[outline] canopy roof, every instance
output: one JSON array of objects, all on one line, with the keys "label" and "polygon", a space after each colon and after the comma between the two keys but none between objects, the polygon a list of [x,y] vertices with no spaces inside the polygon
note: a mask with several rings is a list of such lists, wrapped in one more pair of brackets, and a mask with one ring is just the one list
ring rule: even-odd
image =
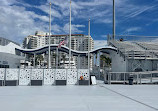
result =
[{"label": "canopy roof", "polygon": [[[30,55],[35,54],[41,54],[46,52],[47,51],[48,51],[49,46],[47,44],[46,46],[34,49],[30,49],[16,48],[15,50],[19,51],[26,54],[32,54]],[[96,53],[100,51],[101,52],[105,53],[110,54],[110,51],[117,51],[117,49],[113,47],[109,46],[105,46],[107,47],[103,47],[91,50],[90,53]],[[82,51],[72,50],[71,48],[71,53],[75,56],[81,55],[79,56],[84,56],[88,55],[88,51]],[[58,51],[63,51],[61,52],[69,53],[69,48],[65,46],[61,46],[61,48],[58,48]],[[50,47],[51,47],[51,51],[56,50],[58,46],[58,44],[52,44]]]}]

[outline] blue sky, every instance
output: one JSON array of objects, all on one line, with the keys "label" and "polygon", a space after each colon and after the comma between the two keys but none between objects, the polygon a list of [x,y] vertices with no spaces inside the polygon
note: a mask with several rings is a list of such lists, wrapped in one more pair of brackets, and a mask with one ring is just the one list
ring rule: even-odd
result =
[{"label": "blue sky", "polygon": [[[0,27],[1,25],[0,32],[0,36],[13,40],[17,42],[21,43],[24,38],[29,35],[34,34],[36,30],[48,32],[49,25],[48,20],[49,22],[49,2],[51,1],[53,3],[52,8],[52,34],[69,34],[69,0],[4,0],[0,0]],[[116,0],[116,34],[121,35],[127,34],[134,35],[139,35],[158,36],[158,0]],[[76,34],[88,34],[88,19],[91,18],[91,35],[95,41],[96,44],[105,44],[105,41],[100,40],[106,40],[106,35],[112,33],[112,0],[72,0],[72,32]]]}]

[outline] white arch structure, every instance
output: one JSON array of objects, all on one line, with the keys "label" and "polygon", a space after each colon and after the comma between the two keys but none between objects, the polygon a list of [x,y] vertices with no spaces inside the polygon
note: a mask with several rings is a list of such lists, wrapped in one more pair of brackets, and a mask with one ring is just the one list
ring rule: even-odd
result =
[{"label": "white arch structure", "polygon": [[[100,52],[105,53],[110,55],[112,59],[112,71],[114,68],[115,70],[117,66],[121,64],[118,64],[121,62],[117,62],[119,63],[117,64],[114,62],[118,60],[117,48],[109,46],[104,46],[106,47],[102,47],[94,49],[89,52],[91,54],[98,54]],[[25,54],[34,55],[34,58],[36,54],[37,55],[42,54],[47,52],[48,50],[49,45],[46,45],[46,46],[34,49],[27,49],[19,48],[15,48],[16,51],[19,51]],[[57,48],[58,48],[58,52],[59,51],[64,52],[68,54],[69,54],[69,47],[63,46],[60,47],[62,48],[59,48],[58,47],[58,44],[52,44],[50,47],[51,51],[57,50]],[[74,56],[80,56],[78,57],[88,56],[88,51],[82,51],[72,50],[71,48],[71,54]],[[34,59],[34,64],[35,62],[35,57]],[[35,67],[35,64],[34,65]]]},{"label": "white arch structure", "polygon": [[[36,55],[44,53],[48,51],[48,47],[50,46],[47,45],[46,46],[34,49],[30,49],[16,48],[14,49],[16,50],[26,54],[32,54],[30,55],[36,54]],[[93,54],[98,54],[96,53],[101,52],[109,54],[113,51],[116,52],[117,50],[116,48],[109,46],[104,46],[106,47],[102,47],[95,49],[91,50],[90,53]],[[83,56],[87,56],[88,52],[89,51],[82,51],[72,50],[71,48],[71,52],[73,56],[79,56],[77,55]],[[61,48],[58,48],[58,51],[63,51],[61,52],[69,53],[69,48],[65,46],[61,46]],[[56,50],[58,46],[58,44],[52,44],[50,47],[51,47],[51,51]]]}]

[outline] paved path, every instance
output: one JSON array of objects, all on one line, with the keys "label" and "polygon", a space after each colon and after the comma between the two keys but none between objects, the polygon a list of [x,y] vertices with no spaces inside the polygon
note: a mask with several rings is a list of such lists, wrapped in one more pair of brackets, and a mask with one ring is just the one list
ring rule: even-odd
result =
[{"label": "paved path", "polygon": [[[0,111],[54,111],[153,111],[157,110],[155,109],[154,108],[158,108],[158,86],[150,85],[143,86],[145,85],[138,86],[136,85],[131,86],[125,85],[110,85],[98,84],[100,85],[92,86],[46,86],[34,87],[26,86],[4,87],[0,87]],[[134,100],[138,100],[139,101],[145,103],[143,104],[142,104],[135,101]],[[153,108],[143,105],[146,104],[153,107],[155,107]],[[128,97],[135,99],[133,100],[127,98]],[[123,95],[128,96],[126,97],[122,96]]]}]

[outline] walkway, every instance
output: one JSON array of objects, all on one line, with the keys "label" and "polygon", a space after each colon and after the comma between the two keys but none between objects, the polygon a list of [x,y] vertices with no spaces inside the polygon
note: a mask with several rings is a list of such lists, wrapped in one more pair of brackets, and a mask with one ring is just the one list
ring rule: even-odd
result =
[{"label": "walkway", "polygon": [[[158,90],[157,85],[135,85],[131,86],[127,85],[112,85],[98,84],[100,85],[92,86],[70,86],[72,85],[64,86],[42,86],[36,87],[26,86],[4,87],[0,87],[0,109],[3,111],[3,110],[8,111],[155,111],[158,106],[158,93],[157,95]],[[140,102],[133,101],[136,100]],[[138,103],[141,102],[145,104]],[[122,95],[118,94],[121,93]],[[133,99],[128,99],[131,98]]]}]

